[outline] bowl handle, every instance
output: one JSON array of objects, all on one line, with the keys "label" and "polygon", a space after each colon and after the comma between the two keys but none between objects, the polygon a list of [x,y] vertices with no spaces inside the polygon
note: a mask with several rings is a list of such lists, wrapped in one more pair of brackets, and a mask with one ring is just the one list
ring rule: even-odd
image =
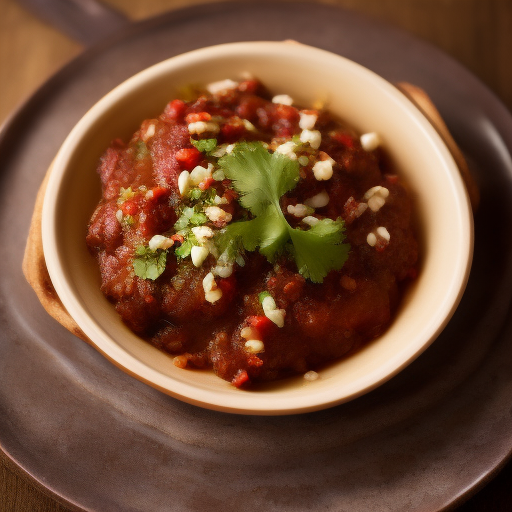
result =
[{"label": "bowl handle", "polygon": [[474,214],[478,207],[480,199],[480,194],[475,180],[469,169],[467,162],[461,150],[453,138],[439,112],[427,94],[424,90],[412,84],[405,82],[400,82],[395,85],[422,113],[426,117],[436,130],[441,137],[448,148],[458,167],[467,190],[473,212]]},{"label": "bowl handle", "polygon": [[45,262],[43,250],[41,228],[41,222],[43,201],[47,183],[51,170],[52,164],[47,172],[39,189],[37,195],[22,263],[22,269],[26,279],[35,292],[40,302],[49,315],[51,316],[72,333],[83,340],[90,343],[90,341],[66,310],[59,298],[52,284]]}]

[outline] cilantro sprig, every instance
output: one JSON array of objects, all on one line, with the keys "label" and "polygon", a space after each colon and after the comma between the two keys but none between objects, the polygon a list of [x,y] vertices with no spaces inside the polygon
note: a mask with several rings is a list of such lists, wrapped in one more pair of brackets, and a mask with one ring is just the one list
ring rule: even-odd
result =
[{"label": "cilantro sprig", "polygon": [[200,151],[208,154],[213,151],[214,151],[217,146],[217,139],[213,138],[196,140],[191,138],[190,141],[194,147]]},{"label": "cilantro sprig", "polygon": [[267,151],[261,143],[240,142],[236,145],[233,152],[219,159],[218,164],[223,170],[226,177],[232,180],[233,188],[240,194],[239,203],[255,217],[250,220],[235,222],[227,226],[216,239],[222,252],[239,243],[249,252],[258,249],[270,262],[274,261],[277,255],[287,250],[295,260],[299,272],[305,277],[319,284],[331,270],[339,270],[348,258],[349,245],[344,243],[344,224],[342,220],[324,219],[308,230],[302,230],[289,225],[280,207],[280,197],[295,187],[299,179],[299,164],[283,155]]},{"label": "cilantro sprig", "polygon": [[208,220],[205,214],[200,211],[200,206],[195,206],[191,207],[184,207],[182,211],[180,216],[174,225],[174,229],[177,233],[185,229],[190,225],[194,226],[198,226],[204,224]]},{"label": "cilantro sprig", "polygon": [[158,249],[154,251],[148,247],[140,245],[136,247],[133,263],[133,268],[137,276],[141,278],[155,280],[163,273],[166,267],[167,251],[165,250]]}]

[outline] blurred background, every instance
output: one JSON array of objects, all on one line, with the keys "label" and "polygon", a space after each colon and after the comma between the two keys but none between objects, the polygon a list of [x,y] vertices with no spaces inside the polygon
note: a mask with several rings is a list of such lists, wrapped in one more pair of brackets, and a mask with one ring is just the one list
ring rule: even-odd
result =
[{"label": "blurred background", "polygon": [[[322,3],[337,5],[369,16],[403,29],[439,47],[463,64],[486,83],[512,111],[512,2],[508,0],[329,0]],[[26,9],[23,4],[34,3],[49,6],[48,0],[0,0],[0,122],[41,83],[84,49],[83,45],[43,22]],[[139,20],[171,10],[190,5],[211,2],[211,0],[103,0],[103,2],[131,20]],[[66,0],[79,3],[81,0]]]},{"label": "blurred background", "polygon": [[[487,85],[501,100],[507,109],[512,111],[512,0],[330,0],[322,2],[358,12],[406,31],[440,48],[464,65]],[[45,11],[53,3],[48,0],[0,0],[0,125],[50,76],[83,51],[87,43],[101,36],[104,30],[98,26],[95,34],[70,36],[51,25]],[[65,512],[72,509],[60,504],[7,459],[0,450],[0,512]],[[121,27],[127,20],[141,20],[173,9],[212,1],[206,0],[103,0],[103,4],[111,8],[112,20]],[[512,478],[510,463],[496,478],[468,502],[457,510],[464,512],[490,511],[501,512],[512,510],[512,491],[508,489]],[[87,4],[87,0],[59,0],[63,14],[66,2]],[[28,5],[39,5],[37,12]]]}]

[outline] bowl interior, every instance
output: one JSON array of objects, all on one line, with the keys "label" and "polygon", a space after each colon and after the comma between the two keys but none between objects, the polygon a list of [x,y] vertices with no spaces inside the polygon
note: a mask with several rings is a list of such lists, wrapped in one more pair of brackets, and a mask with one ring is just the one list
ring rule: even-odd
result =
[{"label": "bowl interior", "polygon": [[[421,353],[443,328],[460,300],[469,272],[472,250],[472,218],[466,193],[457,169],[448,151],[429,123],[393,86],[365,68],[334,54],[298,44],[260,42],[228,44],[196,51],[168,60],[138,74],[107,95],[86,114],[66,140],[55,160],[45,199],[43,213],[43,241],[46,262],[56,290],[68,311],[101,352],[126,371],[162,390],[185,401],[213,409],[250,414],[287,414],[318,409],[348,400],[375,387],[395,374]],[[273,93],[288,93],[299,104],[307,106],[318,100],[325,101],[329,109],[360,132],[378,131],[399,173],[404,177],[415,197],[423,246],[422,263],[419,277],[406,296],[395,320],[386,333],[354,356],[329,365],[315,382],[306,382],[300,376],[250,391],[241,391],[206,371],[181,370],[173,366],[171,357],[155,349],[132,333],[123,323],[99,290],[99,274],[96,263],[87,250],[85,239],[88,221],[100,197],[100,184],[96,169],[100,156],[113,138],[128,139],[144,119],[157,116],[169,100],[179,96],[183,86],[231,78],[236,79],[248,72],[262,80]]]}]

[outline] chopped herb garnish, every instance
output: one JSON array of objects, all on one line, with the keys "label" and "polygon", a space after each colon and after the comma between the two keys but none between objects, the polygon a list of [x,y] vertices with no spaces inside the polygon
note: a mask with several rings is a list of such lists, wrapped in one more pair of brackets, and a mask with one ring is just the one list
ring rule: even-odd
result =
[{"label": "chopped herb garnish", "polygon": [[201,199],[203,201],[204,205],[214,205],[215,203],[215,198],[217,195],[217,191],[215,188],[211,187],[204,191],[202,196]]},{"label": "chopped herb garnish", "polygon": [[192,232],[188,232],[183,243],[178,247],[176,248],[175,253],[176,256],[183,259],[189,256],[194,245],[198,245],[197,239]]},{"label": "chopped herb garnish", "polygon": [[188,192],[188,196],[192,201],[200,199],[203,192],[200,188],[193,188]]},{"label": "chopped herb garnish", "polygon": [[258,249],[271,262],[280,254],[287,250],[295,260],[300,274],[314,282],[321,283],[330,270],[339,270],[348,258],[349,245],[344,243],[344,222],[340,219],[336,220],[324,219],[307,231],[291,227],[282,212],[280,202],[280,197],[295,187],[299,179],[299,163],[279,153],[271,153],[265,149],[261,143],[249,143],[243,142],[235,145],[233,152],[221,158],[218,163],[223,170],[227,178],[231,179],[233,187],[240,194],[239,203],[255,217],[251,220],[235,222],[227,226],[216,239],[221,251],[231,246],[233,240],[239,241],[248,252]]},{"label": "chopped herb garnish", "polygon": [[198,204],[191,207],[184,207],[180,216],[174,225],[174,230],[177,232],[181,231],[185,229],[190,225],[197,226],[205,224],[208,220],[207,216],[202,212],[202,205]]},{"label": "chopped herb garnish", "polygon": [[189,240],[185,240],[175,251],[176,256],[183,259],[189,256],[190,256],[191,250],[193,246],[193,243]]},{"label": "chopped herb garnish", "polygon": [[207,216],[203,213],[195,213],[190,217],[189,222],[194,226],[198,226],[206,223],[208,220]]},{"label": "chopped herb garnish", "polygon": [[178,232],[184,229],[189,225],[191,217],[194,215],[195,211],[193,207],[184,207],[182,211],[180,216],[174,225],[174,229],[177,233]]},{"label": "chopped herb garnish", "polygon": [[196,140],[191,138],[190,141],[199,151],[207,153],[207,154],[215,150],[217,146],[217,139],[213,138]]},{"label": "chopped herb garnish", "polygon": [[187,195],[190,200],[194,202],[201,202],[206,205],[211,205],[215,204],[214,199],[217,194],[216,188],[211,187],[205,190],[204,191],[197,187],[194,188],[190,189]]},{"label": "chopped herb garnish", "polygon": [[134,197],[135,193],[130,186],[129,188],[120,187],[119,198],[118,196],[117,204],[122,204],[126,201]]},{"label": "chopped herb garnish", "polygon": [[300,135],[296,134],[297,135],[293,135],[291,139],[293,143],[297,146],[303,146],[304,144],[300,139]]},{"label": "chopped herb garnish", "polygon": [[124,215],[122,221],[122,226],[127,229],[133,225],[135,221],[132,215]]},{"label": "chopped herb garnish", "polygon": [[135,256],[133,260],[133,267],[136,275],[141,278],[155,280],[164,272],[166,266],[167,250],[157,249],[155,252],[148,247],[141,245],[135,249]]},{"label": "chopped herb garnish", "polygon": [[150,154],[148,149],[144,141],[140,140],[139,139],[136,143],[136,159],[138,160],[142,160],[148,156]]}]

